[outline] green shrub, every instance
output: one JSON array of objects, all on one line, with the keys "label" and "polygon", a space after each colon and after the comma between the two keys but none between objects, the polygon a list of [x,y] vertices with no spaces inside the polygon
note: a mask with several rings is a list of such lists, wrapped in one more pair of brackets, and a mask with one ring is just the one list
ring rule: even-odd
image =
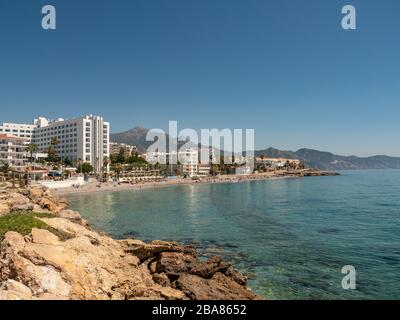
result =
[{"label": "green shrub", "polygon": [[37,218],[51,218],[55,216],[53,214],[43,213],[21,212],[23,213],[13,213],[0,217],[0,241],[4,240],[4,235],[9,231],[14,231],[19,233],[24,236],[29,234],[33,228],[43,229],[47,230],[51,232],[60,238],[60,240],[66,240],[72,237],[69,234],[55,229],[51,227]]}]

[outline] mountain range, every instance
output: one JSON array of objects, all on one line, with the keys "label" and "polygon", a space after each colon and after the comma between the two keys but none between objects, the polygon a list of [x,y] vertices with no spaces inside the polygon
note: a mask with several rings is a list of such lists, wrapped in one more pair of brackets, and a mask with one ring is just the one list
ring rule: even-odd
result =
[{"label": "mountain range", "polygon": [[[141,127],[135,127],[125,132],[110,134],[110,141],[118,143],[125,143],[129,145],[136,146],[139,153],[145,153],[148,147],[154,143],[154,141],[146,141],[146,136],[149,130],[149,129]],[[188,141],[177,141],[177,150]],[[167,148],[168,151],[168,141],[170,135],[166,134]]]},{"label": "mountain range", "polygon": [[263,155],[267,157],[279,157],[293,159],[298,159],[304,162],[308,166],[314,168],[325,170],[344,170],[375,169],[400,169],[400,157],[392,157],[383,155],[379,155],[368,157],[346,156],[336,155],[332,153],[328,152],[304,148],[298,150],[294,152],[292,151],[283,151],[273,148],[267,148],[269,149],[255,151],[255,155],[259,156]]},{"label": "mountain range", "polygon": [[[294,151],[285,151],[273,148],[266,149],[254,151],[256,156],[260,156],[280,158],[297,159],[301,160],[309,167],[325,170],[338,170],[361,169],[400,169],[400,157],[393,157],[382,155],[368,157],[346,156],[336,155],[332,153],[328,152],[304,148]],[[153,142],[146,141],[146,135],[149,130],[142,127],[137,127],[121,133],[111,134],[111,142],[125,143],[131,145],[135,145],[140,153],[144,153]],[[185,143],[186,142],[178,142],[178,148]]]}]

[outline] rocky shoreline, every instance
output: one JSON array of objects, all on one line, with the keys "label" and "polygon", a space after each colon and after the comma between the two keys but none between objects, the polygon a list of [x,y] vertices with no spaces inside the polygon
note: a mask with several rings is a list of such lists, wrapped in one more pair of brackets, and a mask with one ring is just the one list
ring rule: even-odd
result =
[{"label": "rocky shoreline", "polygon": [[[0,230],[4,231],[0,236],[0,300],[16,300],[20,299],[39,300],[135,300],[151,299],[158,300],[246,300],[262,299],[247,287],[247,278],[217,255],[204,262],[198,258],[196,248],[192,246],[156,240],[148,243],[135,239],[116,240],[92,230],[79,213],[68,209],[67,201],[51,191],[41,187],[33,187],[29,189],[0,189]],[[28,217],[33,221],[32,227],[24,225],[19,230],[11,222]]]}]

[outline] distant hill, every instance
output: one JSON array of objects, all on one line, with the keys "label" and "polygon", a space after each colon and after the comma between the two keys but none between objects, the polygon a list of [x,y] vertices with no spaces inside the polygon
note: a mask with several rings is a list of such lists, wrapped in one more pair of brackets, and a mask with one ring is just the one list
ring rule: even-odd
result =
[{"label": "distant hill", "polygon": [[[110,135],[111,142],[124,143],[131,145],[136,146],[138,151],[142,153],[146,152],[147,148],[155,142],[153,141],[146,141],[146,136],[149,130],[149,129],[141,127],[136,127],[127,131]],[[178,142],[178,148],[187,142]],[[168,148],[168,141],[170,135],[166,134],[167,144],[167,150]]]},{"label": "distant hill", "polygon": [[110,138],[111,142],[124,143],[131,145],[136,146],[139,152],[145,152],[148,146],[149,146],[153,143],[151,142],[147,142],[146,139],[147,132],[149,131],[148,129],[141,127],[136,127],[127,131],[110,135]]},{"label": "distant hill", "polygon": [[[277,157],[293,159],[298,159],[302,161],[310,167],[326,170],[368,169],[400,169],[400,157],[392,157],[380,155],[369,157],[345,156],[337,155],[327,152],[304,148],[296,151],[284,151],[273,148],[267,148],[269,149],[255,151],[255,155],[258,156],[263,155],[267,157]],[[146,134],[150,130],[142,127],[137,127],[121,133],[111,134],[110,140],[113,142],[125,143],[137,146],[139,152],[144,153],[153,142],[146,141]],[[178,148],[181,146],[186,142],[178,142]]]},{"label": "distant hill", "polygon": [[299,159],[311,167],[326,170],[338,170],[361,169],[400,169],[400,157],[392,157],[381,155],[368,157],[346,156],[337,155],[327,152],[304,148],[296,151],[283,151],[273,148],[267,148],[269,149],[255,151],[255,155],[258,156],[263,155],[267,157],[279,157],[293,159]]}]

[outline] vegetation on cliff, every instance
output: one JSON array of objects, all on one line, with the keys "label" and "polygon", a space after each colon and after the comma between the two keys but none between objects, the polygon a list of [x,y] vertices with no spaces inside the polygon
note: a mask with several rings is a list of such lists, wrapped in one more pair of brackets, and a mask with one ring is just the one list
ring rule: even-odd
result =
[{"label": "vegetation on cliff", "polygon": [[64,232],[55,229],[49,226],[37,218],[47,218],[54,217],[54,214],[42,212],[43,213],[33,212],[19,212],[21,213],[8,214],[4,216],[0,217],[0,242],[4,239],[5,234],[10,231],[14,231],[19,233],[24,236],[30,234],[33,228],[35,228],[47,230],[62,239],[68,239],[68,234]]}]

